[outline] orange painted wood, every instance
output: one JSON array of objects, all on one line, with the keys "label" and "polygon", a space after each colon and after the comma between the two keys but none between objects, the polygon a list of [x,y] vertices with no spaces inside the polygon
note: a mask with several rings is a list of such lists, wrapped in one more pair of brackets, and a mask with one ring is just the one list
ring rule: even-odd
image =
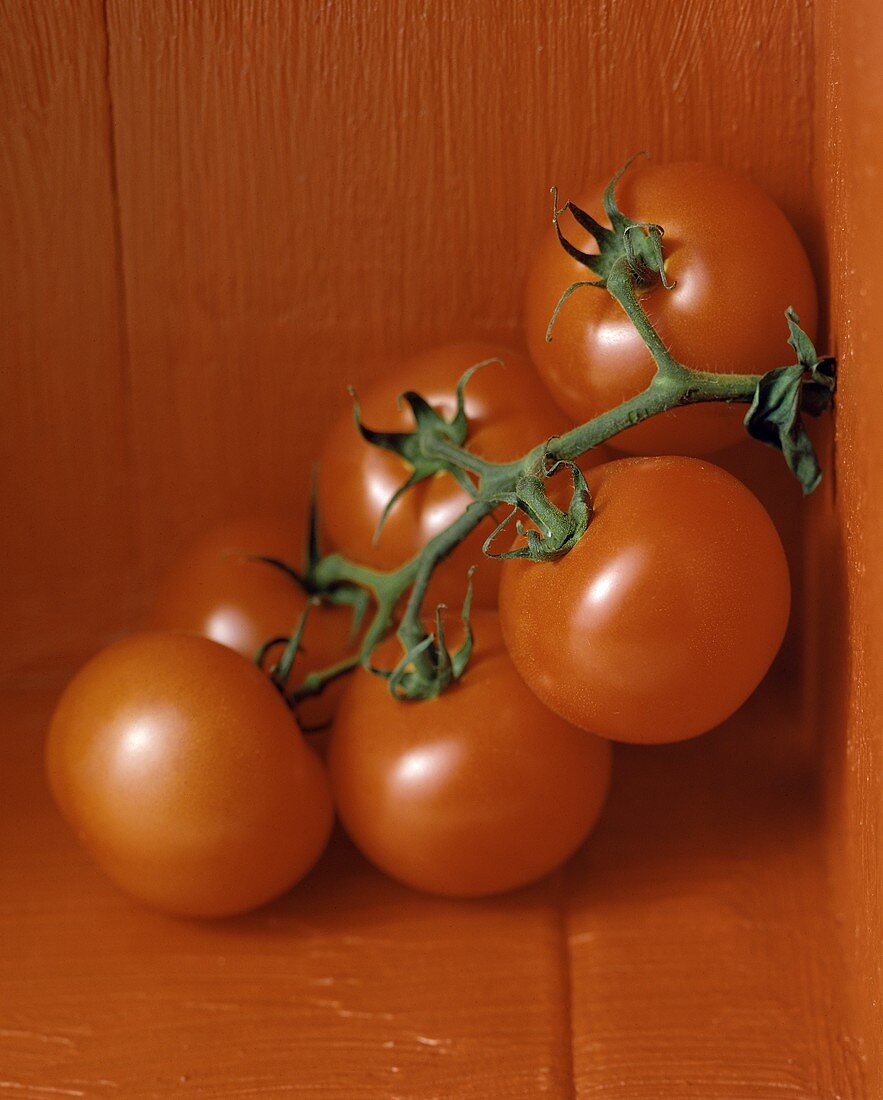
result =
[{"label": "orange painted wood", "polygon": [[131,621],[130,594],[134,580],[123,329],[114,206],[109,103],[105,81],[106,45],[101,2],[45,4],[4,0],[0,5],[0,400],[2,411],[0,434],[0,621],[3,629],[0,675],[46,681],[63,664],[85,657],[100,639]]},{"label": "orange painted wood", "polygon": [[830,337],[843,359],[835,446],[819,426],[830,477],[808,510],[771,453],[755,447],[721,458],[771,502],[797,575],[809,577],[787,649],[765,694],[724,730],[686,747],[619,753],[613,797],[597,837],[560,879],[507,899],[462,905],[421,898],[382,880],[340,842],[303,888],[258,915],[216,926],[176,922],[137,910],[88,867],[48,806],[37,764],[50,695],[9,695],[0,719],[0,1083],[13,1095],[221,1096],[287,1093],[336,1097],[564,1097],[873,1100],[882,1095],[881,862],[881,434],[871,417],[883,379],[874,280],[879,272],[880,21],[874,0],[589,1],[521,5],[510,0],[305,4],[258,0],[17,4],[0,1],[5,59],[0,71],[0,324],[4,462],[0,475],[0,613],[5,630],[0,670],[17,683],[66,675],[75,659],[138,617],[165,562],[205,522],[250,508],[295,506],[326,423],[346,381],[364,382],[390,358],[445,338],[487,334],[517,340],[521,284],[535,238],[547,221],[549,183],[571,192],[644,146],[660,158],[707,157],[748,172],[780,201],[803,235],[831,293]]},{"label": "orange painted wood", "polygon": [[825,228],[827,269],[831,296],[831,339],[840,361],[834,453],[836,478],[816,510],[810,530],[817,615],[808,635],[816,689],[811,701],[819,714],[829,812],[829,856],[850,982],[846,993],[872,1096],[883,1096],[883,575],[883,436],[877,411],[883,398],[883,351],[876,288],[883,276],[883,225],[880,220],[883,186],[879,135],[883,126],[883,91],[879,63],[883,41],[883,20],[874,0],[824,0],[818,14],[819,65],[816,82],[827,91],[816,118],[820,216]]},{"label": "orange painted wood", "polygon": [[834,921],[826,891],[823,857],[824,835],[814,774],[770,743],[786,740],[794,719],[786,681],[773,678],[727,725],[697,741],[642,752],[623,747],[615,758],[616,786],[601,830],[567,869],[574,1072],[577,1095],[625,1100],[753,1100],[787,1095],[809,1100],[866,1098],[858,1049],[844,1013]]}]

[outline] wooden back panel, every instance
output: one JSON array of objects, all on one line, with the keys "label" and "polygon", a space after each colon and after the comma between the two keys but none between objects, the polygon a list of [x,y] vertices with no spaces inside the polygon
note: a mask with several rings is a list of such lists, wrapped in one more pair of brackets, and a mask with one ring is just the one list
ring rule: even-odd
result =
[{"label": "wooden back panel", "polygon": [[107,50],[100,1],[78,5],[3,4],[0,8],[3,59],[0,70],[0,446],[2,453],[0,480],[0,672],[43,680],[131,620],[135,547],[131,522],[137,507],[132,485],[127,372],[111,124],[106,84]]},{"label": "wooden back panel", "polygon": [[8,5],[11,41],[3,131],[5,207],[4,379],[5,528],[0,589],[6,637],[0,671],[42,673],[96,647],[142,608],[159,570],[197,529],[226,513],[297,504],[330,407],[341,408],[346,381],[361,382],[390,357],[456,336],[486,334],[517,338],[522,278],[535,241],[548,219],[550,183],[569,193],[642,147],[660,158],[705,157],[748,171],[773,192],[804,233],[811,228],[811,32],[802,3],[791,0],[749,18],[741,0],[716,4],[715,16],[729,31],[710,42],[702,3],[484,3],[450,0],[422,9],[410,3],[316,5],[249,2],[139,4],[109,0],[105,27],[101,6]]}]

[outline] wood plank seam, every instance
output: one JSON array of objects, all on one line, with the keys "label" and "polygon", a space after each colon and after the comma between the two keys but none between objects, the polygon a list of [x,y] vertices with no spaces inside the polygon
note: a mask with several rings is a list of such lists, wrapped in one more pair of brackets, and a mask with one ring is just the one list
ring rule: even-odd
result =
[{"label": "wood plank seam", "polygon": [[563,1019],[562,1025],[564,1046],[564,1056],[568,1073],[568,1092],[565,1100],[578,1100],[574,1046],[573,995],[573,963],[569,933],[567,877],[566,868],[556,872],[555,908],[558,921],[557,932],[559,938],[561,970],[560,977],[560,991]]},{"label": "wood plank seam", "polygon": [[119,166],[116,119],[111,75],[112,61],[112,45],[109,25],[108,0],[101,0],[101,19],[104,38],[104,68],[103,73],[107,112],[109,182],[112,207],[112,222],[117,306],[119,326],[119,373],[121,380],[121,410],[123,444],[130,474],[128,489],[130,494],[130,511],[131,588],[143,581],[143,553],[140,540],[136,538],[139,490],[141,483],[139,465],[132,426],[133,418],[133,396],[128,302],[126,285],[119,178]]}]

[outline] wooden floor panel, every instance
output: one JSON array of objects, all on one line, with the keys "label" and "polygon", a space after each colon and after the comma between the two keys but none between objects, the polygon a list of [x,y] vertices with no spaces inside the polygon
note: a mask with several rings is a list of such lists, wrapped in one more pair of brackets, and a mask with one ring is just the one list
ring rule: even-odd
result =
[{"label": "wooden floor panel", "polygon": [[656,748],[620,747],[615,762],[616,787],[600,831],[568,869],[568,938],[571,966],[574,1071],[578,1097],[617,1100],[846,1100],[864,1095],[840,1014],[838,957],[826,894],[814,773],[789,764],[788,746],[807,740],[795,728],[777,683],[771,683],[726,726],[698,741]]},{"label": "wooden floor panel", "polygon": [[562,981],[559,889],[555,880],[503,900],[461,903],[432,900],[398,886],[371,870],[340,837],[318,869],[286,898],[248,917],[217,922],[179,921],[145,911],[118,894],[83,858],[47,802],[36,751],[52,704],[48,696],[9,696],[3,705],[0,885],[0,1095],[19,1097],[174,1097],[305,1096],[388,1100],[392,1098],[508,1100],[570,1095],[569,1039]]},{"label": "wooden floor panel", "polygon": [[761,751],[775,730],[767,698],[710,739],[667,749],[618,751],[614,793],[595,839],[566,871],[535,888],[493,901],[458,903],[422,897],[375,874],[339,836],[318,869],[288,897],[248,917],[215,923],[181,922],[147,912],[117,894],[83,858],[49,805],[39,768],[39,743],[53,699],[35,693],[6,695],[2,708],[0,849],[0,1088],[17,1097],[220,1097],[294,1095],[341,1098],[515,1100],[546,1097],[630,1100],[856,1100],[863,1096],[842,1030],[835,994],[837,963],[825,914],[816,820],[808,775],[789,775],[783,753]]}]

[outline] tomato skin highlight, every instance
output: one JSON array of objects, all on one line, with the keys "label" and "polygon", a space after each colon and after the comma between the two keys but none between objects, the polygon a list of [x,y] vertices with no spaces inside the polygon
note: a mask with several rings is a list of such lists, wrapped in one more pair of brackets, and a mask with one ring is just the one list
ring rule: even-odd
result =
[{"label": "tomato skin highlight", "polygon": [[[572,426],[550,398],[527,359],[492,343],[470,342],[442,346],[410,359],[359,393],[363,422],[373,429],[393,431],[409,430],[414,426],[409,410],[397,408],[398,395],[407,390],[416,391],[449,420],[456,410],[456,383],[471,365],[496,356],[506,365],[488,364],[472,376],[464,391],[469,430],[466,446],[488,460],[508,461]],[[368,444],[357,433],[350,408],[345,410],[334,424],[322,452],[318,485],[319,515],[330,545],[357,562],[382,570],[394,569],[415,555],[430,540],[463,512],[471,499],[449,474],[440,474],[415,486],[399,501],[388,516],[376,548],[371,543],[385,504],[408,476],[411,469],[398,456]],[[477,565],[473,580],[473,602],[476,607],[495,607],[499,577],[497,566],[482,555],[481,546],[496,525],[488,519],[439,566],[432,579],[427,606],[441,602],[457,608],[463,602],[468,567]]]},{"label": "tomato skin highlight", "polygon": [[[149,618],[150,628],[189,631],[212,639],[253,660],[260,646],[274,636],[291,635],[307,603],[307,595],[290,577],[265,563],[246,560],[248,554],[272,557],[299,568],[305,539],[303,522],[282,516],[260,515],[231,520],[207,531],[182,555],[163,579]],[[293,667],[292,685],[312,671],[336,662],[354,647],[350,634],[353,616],[349,609],[324,604],[311,610],[300,651]],[[297,713],[307,726],[314,727],[331,720],[341,686],[333,682],[322,695],[304,700]],[[281,646],[270,650],[263,665],[267,669],[281,653]]]},{"label": "tomato skin highlight", "polygon": [[56,803],[93,859],[120,888],[153,907],[179,915],[214,918],[247,911],[285,892],[311,868],[325,847],[334,817],[325,766],[304,741],[289,710],[264,674],[235,652],[207,639],[185,634],[148,631],[106,648],[83,668],[65,690],[52,720],[46,751],[47,774]]},{"label": "tomato skin highlight", "polygon": [[735,712],[760,683],[782,643],[790,612],[790,582],[786,558],[776,529],[762,505],[742,483],[711,463],[684,457],[622,459],[594,469],[587,476],[596,507],[588,532],[569,553],[553,563],[504,562],[500,593],[500,617],[506,644],[520,675],[544,703],[567,720],[602,737],[637,743],[660,743],[687,739],[712,729]]},{"label": "tomato skin highlight", "polygon": [[338,813],[348,834],[369,860],[392,877],[419,890],[438,895],[460,897],[492,895],[530,883],[561,865],[582,843],[600,815],[609,784],[611,757],[609,743],[576,729],[549,712],[523,684],[506,653],[495,616],[477,611],[473,617],[476,647],[463,679],[436,700],[416,703],[393,701],[384,682],[361,669],[354,674],[330,734],[329,767]]},{"label": "tomato skin highlight", "polygon": [[[666,232],[662,242],[668,277],[677,284],[671,291],[657,285],[640,295],[642,305],[674,356],[689,367],[732,373],[761,373],[793,361],[783,312],[793,305],[808,336],[815,338],[817,323],[817,291],[808,258],[792,226],[772,200],[751,182],[714,165],[695,163],[658,164],[637,160],[616,187],[619,209],[635,221],[660,223]],[[596,278],[589,269],[569,256],[549,229],[531,265],[526,288],[524,323],[531,356],[556,402],[578,423],[596,416],[644,390],[655,372],[652,357],[622,308],[603,288],[581,287],[566,302],[557,319],[551,343],[545,341],[546,328],[561,294],[574,282]],[[702,455],[744,439],[744,406],[709,404],[672,411],[629,429],[609,441],[612,447],[629,453]],[[575,202],[608,227],[601,202],[606,180],[587,189]],[[598,254],[594,240],[569,217],[562,217],[562,231],[573,244],[588,254]]]}]

